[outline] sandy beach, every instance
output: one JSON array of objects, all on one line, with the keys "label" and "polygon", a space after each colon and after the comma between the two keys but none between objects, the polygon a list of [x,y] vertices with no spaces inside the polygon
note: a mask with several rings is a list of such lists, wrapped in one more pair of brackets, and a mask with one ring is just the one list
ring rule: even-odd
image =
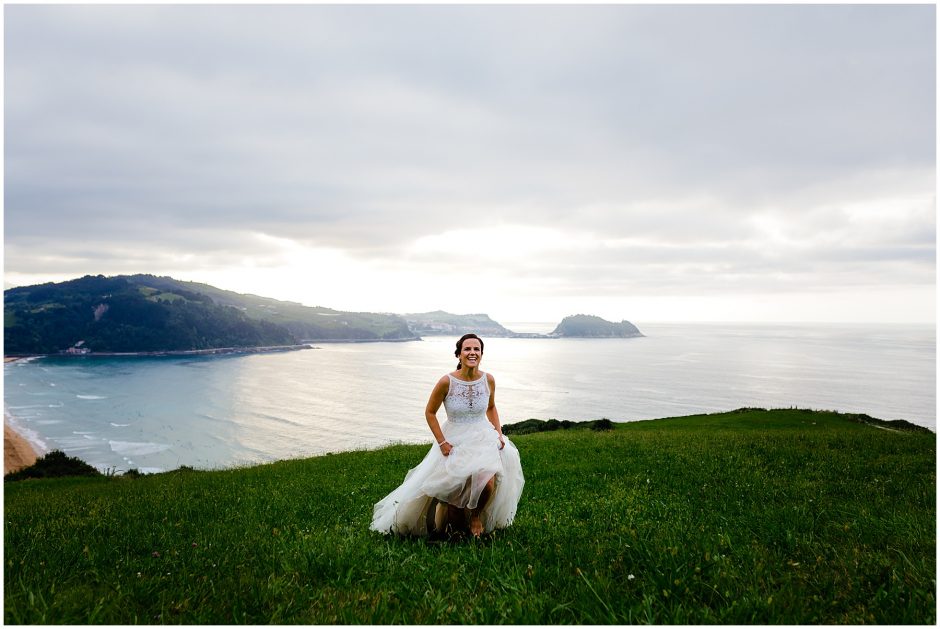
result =
[{"label": "sandy beach", "polygon": [[37,455],[35,451],[28,441],[16,432],[5,423],[4,426],[4,474],[19,470],[32,464],[36,461]]},{"label": "sandy beach", "polygon": [[[15,471],[33,464],[37,458],[37,454],[29,442],[4,422],[4,474]],[[4,357],[4,363],[13,362],[20,359],[20,357]]]}]

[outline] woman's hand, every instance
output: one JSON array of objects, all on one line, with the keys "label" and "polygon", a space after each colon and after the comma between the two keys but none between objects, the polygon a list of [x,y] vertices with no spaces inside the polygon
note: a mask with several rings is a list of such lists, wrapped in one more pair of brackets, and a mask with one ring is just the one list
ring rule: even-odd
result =
[{"label": "woman's hand", "polygon": [[500,443],[499,450],[500,450],[504,449],[505,445],[505,441],[504,436],[500,433],[498,434]]},{"label": "woman's hand", "polygon": [[441,451],[444,456],[449,456],[453,448],[453,446],[448,442],[443,440],[439,445]]}]

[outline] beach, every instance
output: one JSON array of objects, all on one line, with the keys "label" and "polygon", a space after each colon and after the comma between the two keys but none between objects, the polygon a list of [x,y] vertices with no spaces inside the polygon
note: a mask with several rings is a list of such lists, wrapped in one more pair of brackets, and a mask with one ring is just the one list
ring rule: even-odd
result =
[{"label": "beach", "polygon": [[10,473],[33,464],[37,458],[37,454],[29,442],[5,423],[4,426],[4,474]]},{"label": "beach", "polygon": [[[33,464],[37,458],[37,453],[29,442],[8,425],[5,420],[4,425],[4,475],[13,472]],[[4,363],[13,362],[19,359],[18,357],[4,357]]]}]

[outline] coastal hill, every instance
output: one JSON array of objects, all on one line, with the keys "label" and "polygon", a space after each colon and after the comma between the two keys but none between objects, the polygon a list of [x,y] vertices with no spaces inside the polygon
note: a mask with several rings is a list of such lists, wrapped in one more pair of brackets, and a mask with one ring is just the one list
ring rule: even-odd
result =
[{"label": "coastal hill", "polygon": [[69,281],[14,288],[4,291],[4,350],[6,355],[55,353],[60,351],[131,352],[186,351],[234,347],[289,346],[309,340],[399,340],[416,338],[402,318],[398,315],[343,312],[226,291],[208,285],[148,275],[106,277],[99,275]]},{"label": "coastal hill", "polygon": [[628,321],[624,320],[619,323],[610,322],[596,316],[579,314],[565,317],[549,336],[562,337],[597,338],[628,338],[644,336],[637,327]]},{"label": "coastal hill", "polygon": [[217,304],[236,308],[252,319],[269,322],[286,328],[299,342],[314,341],[340,341],[413,340],[416,336],[402,317],[395,314],[377,313],[346,312],[319,306],[306,306],[299,303],[224,290],[207,284],[181,281],[168,277],[156,277],[152,275],[134,275],[127,278],[130,282],[171,292],[182,290],[195,292],[209,297]]},{"label": "coastal hill", "polygon": [[485,314],[477,314],[457,315],[438,310],[440,311],[416,314],[405,314],[404,317],[413,332],[420,335],[461,335],[468,332],[473,332],[481,335],[495,337],[504,337],[513,336],[512,332]]},{"label": "coastal hill", "polygon": [[551,334],[514,333],[485,314],[454,314],[442,311],[406,314],[348,312],[223,290],[210,285],[145,274],[106,277],[89,275],[70,281],[13,288],[4,291],[4,350],[6,355],[101,352],[129,353],[209,351],[224,348],[262,348],[266,350],[312,342],[417,341],[423,335],[459,335],[469,331],[492,337],[535,338],[581,337],[598,338],[623,338],[643,336],[631,322],[612,323],[591,315],[567,316]]},{"label": "coastal hill", "polygon": [[287,329],[269,322],[250,319],[237,309],[216,304],[206,295],[179,288],[170,291],[132,282],[126,277],[86,276],[72,281],[14,288],[4,291],[4,352],[9,355],[54,353],[70,348],[78,354],[88,351],[117,352],[183,351],[225,347],[247,347],[293,345],[297,341]]}]

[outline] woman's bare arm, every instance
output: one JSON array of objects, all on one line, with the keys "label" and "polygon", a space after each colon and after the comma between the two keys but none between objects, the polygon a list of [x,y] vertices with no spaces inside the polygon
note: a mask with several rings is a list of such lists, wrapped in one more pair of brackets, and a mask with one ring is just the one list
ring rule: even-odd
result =
[{"label": "woman's bare arm", "polygon": [[487,373],[486,375],[490,392],[488,406],[486,412],[487,418],[493,426],[499,435],[501,444],[500,449],[505,445],[503,438],[499,416],[495,401],[495,379],[491,374]]},{"label": "woman's bare arm", "polygon": [[451,446],[445,439],[436,415],[446,396],[449,389],[449,377],[445,375],[436,383],[432,391],[425,409],[425,416],[429,427],[442,451],[445,456],[449,455]]}]

